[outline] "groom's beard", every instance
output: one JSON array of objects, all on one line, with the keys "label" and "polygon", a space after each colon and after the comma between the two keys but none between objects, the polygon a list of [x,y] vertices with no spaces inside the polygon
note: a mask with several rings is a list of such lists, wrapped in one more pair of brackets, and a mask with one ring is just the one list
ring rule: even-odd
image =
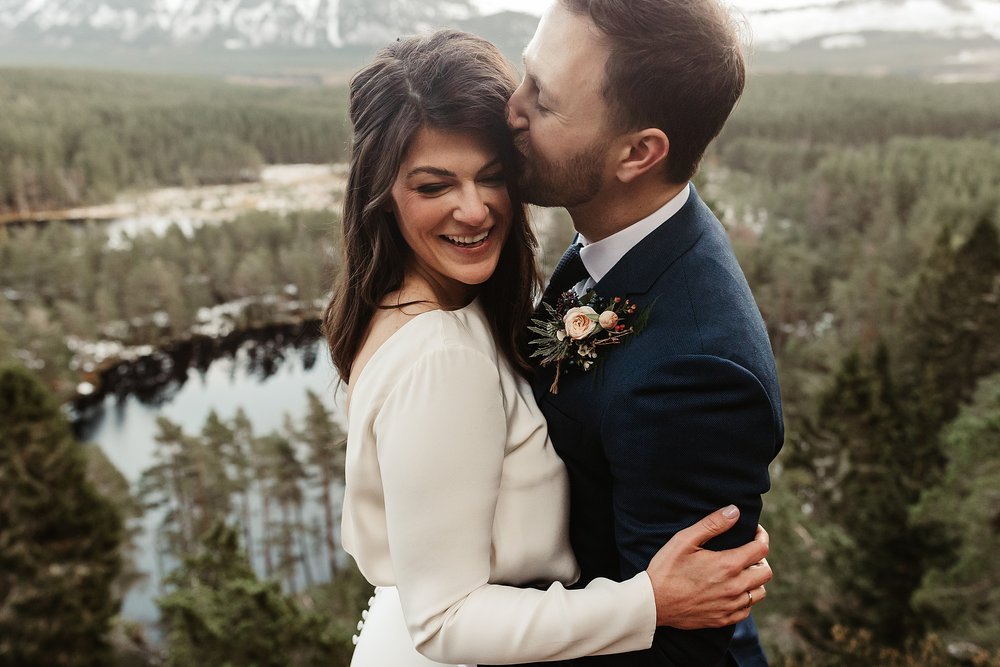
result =
[{"label": "groom's beard", "polygon": [[590,202],[602,188],[601,168],[608,145],[606,141],[597,140],[561,160],[550,161],[542,158],[532,151],[528,137],[522,133],[514,136],[515,144],[522,157],[522,168],[519,181],[521,198],[527,203],[545,207],[561,206],[570,208]]}]

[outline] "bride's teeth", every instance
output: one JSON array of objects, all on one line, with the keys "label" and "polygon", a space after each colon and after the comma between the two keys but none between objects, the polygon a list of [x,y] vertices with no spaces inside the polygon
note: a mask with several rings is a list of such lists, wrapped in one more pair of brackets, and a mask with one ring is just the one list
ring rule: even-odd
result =
[{"label": "bride's teeth", "polygon": [[453,242],[465,245],[469,245],[483,241],[489,234],[489,230],[477,236],[471,237],[461,237],[445,235],[445,238]]}]

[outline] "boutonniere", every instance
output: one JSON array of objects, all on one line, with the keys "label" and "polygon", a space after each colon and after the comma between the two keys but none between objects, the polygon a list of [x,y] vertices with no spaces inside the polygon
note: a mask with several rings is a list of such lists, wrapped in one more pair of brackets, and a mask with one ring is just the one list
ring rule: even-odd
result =
[{"label": "boutonniere", "polygon": [[536,346],[530,357],[540,358],[539,363],[543,368],[555,364],[555,377],[550,388],[550,393],[557,394],[560,374],[573,367],[588,371],[599,361],[599,348],[620,343],[623,338],[641,330],[649,316],[649,307],[640,309],[628,299],[600,297],[591,289],[581,298],[572,291],[562,293],[554,306],[543,302],[544,317],[533,319],[528,329],[539,336],[529,341],[529,345]]}]

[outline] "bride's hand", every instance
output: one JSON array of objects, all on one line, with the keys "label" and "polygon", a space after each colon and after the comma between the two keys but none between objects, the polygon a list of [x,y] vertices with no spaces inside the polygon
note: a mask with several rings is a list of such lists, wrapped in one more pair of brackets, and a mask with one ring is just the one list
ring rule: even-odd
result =
[{"label": "bride's hand", "polygon": [[771,580],[772,572],[765,558],[768,552],[769,536],[759,525],[754,540],[738,548],[722,551],[702,550],[701,545],[734,526],[740,514],[734,505],[717,511],[690,527],[677,533],[652,559],[647,570],[653,585],[658,626],[663,625],[684,629],[723,627],[747,618],[751,606],[763,600],[766,595],[764,584]]}]

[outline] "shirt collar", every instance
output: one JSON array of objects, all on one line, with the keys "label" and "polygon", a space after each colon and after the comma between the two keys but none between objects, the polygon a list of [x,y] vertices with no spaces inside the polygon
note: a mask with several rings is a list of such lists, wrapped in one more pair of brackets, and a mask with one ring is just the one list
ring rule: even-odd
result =
[{"label": "shirt collar", "polygon": [[578,235],[578,241],[584,244],[579,254],[592,280],[596,285],[616,265],[621,258],[653,231],[668,220],[680,210],[688,200],[691,188],[689,183],[679,193],[650,215],[599,241],[590,243],[582,235]]}]

